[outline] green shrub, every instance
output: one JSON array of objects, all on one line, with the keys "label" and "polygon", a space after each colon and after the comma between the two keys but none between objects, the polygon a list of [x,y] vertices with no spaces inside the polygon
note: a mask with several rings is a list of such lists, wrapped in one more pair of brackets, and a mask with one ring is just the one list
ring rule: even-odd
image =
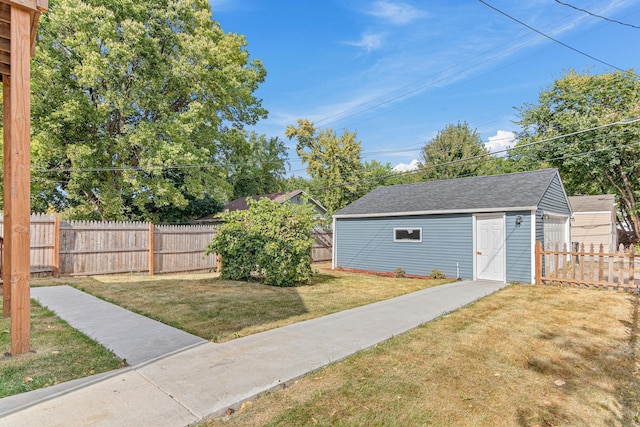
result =
[{"label": "green shrub", "polygon": [[430,275],[431,280],[432,279],[445,279],[446,277],[446,275],[442,272],[436,269],[433,269]]},{"label": "green shrub", "polygon": [[249,199],[249,209],[223,213],[220,216],[223,222],[213,240],[206,248],[206,254],[216,253],[221,255],[222,260],[221,275],[222,279],[245,281],[255,281],[274,286],[286,287],[309,283],[313,272],[311,266],[312,259],[311,252],[314,240],[309,233],[316,224],[313,208],[308,204],[299,205],[291,203],[279,204],[265,198],[258,201]]},{"label": "green shrub", "polygon": [[396,278],[401,278],[405,277],[405,273],[407,273],[401,268],[399,267],[395,269],[394,272]]}]

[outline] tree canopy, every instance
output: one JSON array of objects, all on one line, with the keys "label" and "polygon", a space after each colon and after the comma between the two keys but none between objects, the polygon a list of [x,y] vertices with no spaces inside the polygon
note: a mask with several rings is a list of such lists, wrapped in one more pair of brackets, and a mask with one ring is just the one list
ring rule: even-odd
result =
[{"label": "tree canopy", "polygon": [[[640,195],[640,123],[632,121],[640,116],[640,80],[637,74],[632,70],[594,75],[587,73],[580,74],[571,70],[539,94],[538,104],[526,104],[519,109],[522,132],[518,135],[520,150],[516,151],[519,159],[532,165],[543,162],[559,169],[568,194],[615,194],[623,216],[621,220],[626,221],[635,233],[637,239],[640,228],[640,209],[637,205]],[[524,145],[560,136],[560,138],[523,147]]]},{"label": "tree canopy", "polygon": [[125,219],[163,220],[167,210],[188,211],[201,201],[225,199],[235,190],[225,166],[230,152],[245,150],[249,142],[238,139],[237,134],[244,126],[254,124],[267,113],[253,93],[264,79],[265,71],[259,60],[250,60],[243,36],[225,33],[212,18],[209,2],[205,0],[54,0],[40,22],[37,57],[32,66],[33,95],[32,102],[33,210],[43,211],[51,207],[73,218],[118,220]]},{"label": "tree canopy", "polygon": [[433,180],[482,175],[490,173],[492,165],[493,157],[487,156],[489,152],[476,129],[472,130],[466,122],[459,122],[455,124],[449,124],[421,149],[419,169],[423,169],[419,174],[421,180]]},{"label": "tree canopy", "polygon": [[321,186],[321,194],[316,197],[327,209],[330,214],[337,211],[362,195],[359,183],[362,177],[363,166],[362,161],[362,150],[360,142],[356,138],[356,134],[347,130],[339,137],[332,129],[315,130],[313,122],[305,119],[298,119],[297,126],[291,125],[286,128],[286,136],[290,139],[297,139],[296,151],[302,162],[307,164],[307,172],[314,181]]}]

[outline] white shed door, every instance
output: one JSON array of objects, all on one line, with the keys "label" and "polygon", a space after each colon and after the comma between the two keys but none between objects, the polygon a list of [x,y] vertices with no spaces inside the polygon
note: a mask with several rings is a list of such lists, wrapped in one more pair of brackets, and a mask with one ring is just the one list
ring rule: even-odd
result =
[{"label": "white shed door", "polygon": [[493,217],[477,217],[476,228],[477,226],[476,249],[476,264],[477,272],[476,277],[479,279],[503,281],[505,280],[504,260],[505,254],[504,217],[502,215]]},{"label": "white shed door", "polygon": [[[563,250],[563,246],[566,242],[568,247],[570,245],[566,241],[566,218],[552,217],[544,218],[544,247],[555,251],[556,247],[561,251]],[[556,266],[556,260],[555,256],[550,256],[548,267],[550,269],[549,273],[558,271],[558,268],[562,266],[565,263],[560,261],[559,266]]]},{"label": "white shed door", "polygon": [[551,217],[544,220],[544,242],[545,248],[550,248],[554,251],[557,243],[559,250],[563,250],[563,245],[566,243],[565,236],[566,235],[565,230],[566,219],[564,218]]}]

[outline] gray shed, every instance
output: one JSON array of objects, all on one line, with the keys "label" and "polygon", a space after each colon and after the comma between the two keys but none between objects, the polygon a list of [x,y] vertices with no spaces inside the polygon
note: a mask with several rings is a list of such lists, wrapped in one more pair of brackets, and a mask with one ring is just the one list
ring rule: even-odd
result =
[{"label": "gray shed", "polygon": [[338,267],[379,272],[392,272],[399,267],[408,274],[428,275],[436,268],[450,277],[530,283],[535,280],[535,242],[564,244],[570,242],[570,226],[571,208],[557,169],[545,169],[537,171],[425,182],[413,184],[379,187],[334,214],[333,268]]}]

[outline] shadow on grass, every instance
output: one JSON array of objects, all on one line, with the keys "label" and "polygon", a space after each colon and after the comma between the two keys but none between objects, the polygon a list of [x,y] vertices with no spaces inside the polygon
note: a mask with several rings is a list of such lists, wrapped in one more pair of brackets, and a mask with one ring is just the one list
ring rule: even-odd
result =
[{"label": "shadow on grass", "polygon": [[97,280],[93,278],[63,279],[56,280],[57,284],[67,284],[104,300],[145,316],[214,342],[224,341],[295,322],[306,316],[309,311],[300,295],[299,288],[316,287],[323,287],[337,279],[329,274],[316,274],[310,284],[297,287],[277,287],[248,282],[241,282],[210,278],[158,276],[153,278],[149,277],[126,277]]},{"label": "shadow on grass", "polygon": [[[585,344],[584,336],[569,332],[554,334],[544,332],[537,338],[545,340],[551,339],[559,343],[564,352],[562,356],[535,359],[527,361],[527,368],[555,379],[561,379],[567,382],[556,390],[560,394],[571,395],[589,390],[600,390],[613,396],[612,401],[599,403],[600,408],[608,413],[607,425],[640,425],[640,366],[638,356],[639,315],[640,295],[629,296],[630,307],[629,320],[619,320],[628,330],[628,337],[607,348],[596,347]],[[529,407],[518,410],[518,424],[522,426],[540,425],[590,425],[590,419],[576,419],[576,415],[570,415],[558,405],[550,402],[542,403],[531,402]],[[597,330],[583,326],[583,332],[590,334],[598,334]]]}]

